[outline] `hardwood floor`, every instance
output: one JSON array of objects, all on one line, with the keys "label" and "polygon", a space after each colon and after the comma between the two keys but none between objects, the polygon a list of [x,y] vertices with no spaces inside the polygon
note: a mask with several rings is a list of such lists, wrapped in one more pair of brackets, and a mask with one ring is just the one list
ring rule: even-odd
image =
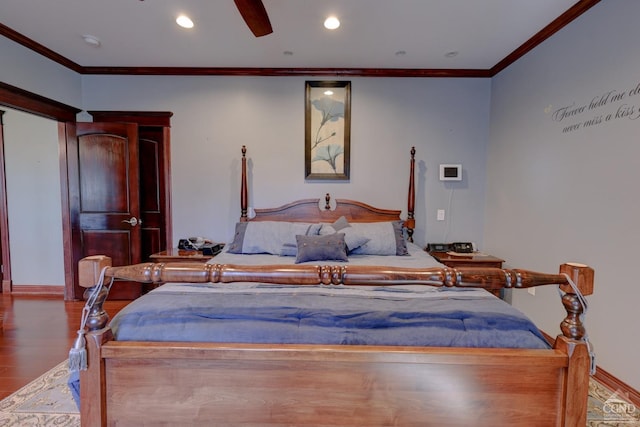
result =
[{"label": "hardwood floor", "polygon": [[[68,357],[68,353],[76,338],[84,302],[64,302],[61,296],[41,296],[0,294],[0,316],[2,328],[0,332],[0,398],[1,400],[44,373]],[[130,301],[107,301],[104,306],[111,318]]]}]

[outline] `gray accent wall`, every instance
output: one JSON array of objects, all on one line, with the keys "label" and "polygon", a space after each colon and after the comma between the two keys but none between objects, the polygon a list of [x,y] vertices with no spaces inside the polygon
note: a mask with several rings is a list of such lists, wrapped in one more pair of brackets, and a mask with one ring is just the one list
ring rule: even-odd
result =
[{"label": "gray accent wall", "polygon": [[[491,126],[488,151],[485,226],[485,246],[490,252],[506,257],[509,265],[553,272],[562,262],[573,261],[588,264],[595,269],[595,294],[591,296],[586,321],[588,333],[596,351],[598,365],[637,389],[640,385],[638,325],[638,305],[640,290],[633,268],[638,263],[640,231],[640,98],[640,53],[638,49],[640,2],[633,0],[607,0],[596,5],[584,15],[492,79]],[[552,289],[538,289],[534,297],[523,290],[512,292],[513,304],[526,313],[547,333],[557,336],[563,312],[557,291]]]}]

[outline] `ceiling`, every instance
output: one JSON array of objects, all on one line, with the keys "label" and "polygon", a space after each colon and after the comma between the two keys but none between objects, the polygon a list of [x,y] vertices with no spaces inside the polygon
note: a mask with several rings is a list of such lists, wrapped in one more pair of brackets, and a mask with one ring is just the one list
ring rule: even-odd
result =
[{"label": "ceiling", "polygon": [[[226,68],[242,69],[265,68],[286,70],[289,74],[311,69],[340,70],[367,69],[406,70],[455,70],[454,74],[482,74],[513,61],[598,2],[592,0],[263,0],[273,28],[273,33],[259,38],[251,33],[232,0],[0,0],[0,33],[68,67],[84,73],[154,73],[161,74],[169,69],[175,74],[193,74],[196,68],[203,73],[215,74],[215,69]],[[190,15],[196,26],[188,31],[176,25],[175,18],[182,13]],[[331,32],[322,26],[327,15],[336,15],[341,21],[341,27]],[[86,35],[94,36],[101,42],[99,47],[87,44],[82,37]]]}]

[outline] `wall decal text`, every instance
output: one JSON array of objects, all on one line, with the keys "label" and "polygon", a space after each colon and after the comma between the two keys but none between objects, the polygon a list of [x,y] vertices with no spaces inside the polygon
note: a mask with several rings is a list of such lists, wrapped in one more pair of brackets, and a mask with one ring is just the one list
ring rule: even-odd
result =
[{"label": "wall decal text", "polygon": [[[551,105],[545,108],[545,113],[550,114],[553,121],[562,123],[562,132],[567,133],[591,127],[621,119],[626,119],[635,120],[640,118],[640,89],[640,82],[634,88],[623,90],[611,90],[593,96],[590,101],[580,104],[573,103],[554,109]],[[606,107],[606,111],[602,111]]]}]

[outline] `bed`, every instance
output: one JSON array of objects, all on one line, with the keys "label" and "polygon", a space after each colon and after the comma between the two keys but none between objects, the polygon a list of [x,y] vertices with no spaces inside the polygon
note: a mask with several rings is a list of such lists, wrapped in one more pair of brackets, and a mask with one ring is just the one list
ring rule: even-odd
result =
[{"label": "bed", "polygon": [[[436,263],[412,241],[415,149],[411,151],[406,219],[400,219],[401,210],[380,209],[355,200],[305,199],[272,209],[256,209],[253,219],[247,216],[246,148],[242,150],[241,214],[233,241],[209,263],[152,263],[112,267],[108,257],[94,256],[80,261],[79,279],[91,297],[86,319],[86,369],[80,370],[80,406],[82,425],[350,426],[505,425],[530,426],[585,426],[591,354],[582,319],[584,304],[582,296],[593,292],[593,269],[581,264],[563,263],[558,274],[546,274],[516,269],[449,268]],[[559,284],[567,317],[561,321],[561,334],[549,344],[529,320],[484,289],[521,288]],[[130,304],[111,320],[102,308],[109,287],[95,285],[104,277],[162,285]],[[396,255],[373,255],[368,252],[395,251]],[[191,323],[173,322],[184,315]],[[265,254],[265,244],[275,248]]]}]

